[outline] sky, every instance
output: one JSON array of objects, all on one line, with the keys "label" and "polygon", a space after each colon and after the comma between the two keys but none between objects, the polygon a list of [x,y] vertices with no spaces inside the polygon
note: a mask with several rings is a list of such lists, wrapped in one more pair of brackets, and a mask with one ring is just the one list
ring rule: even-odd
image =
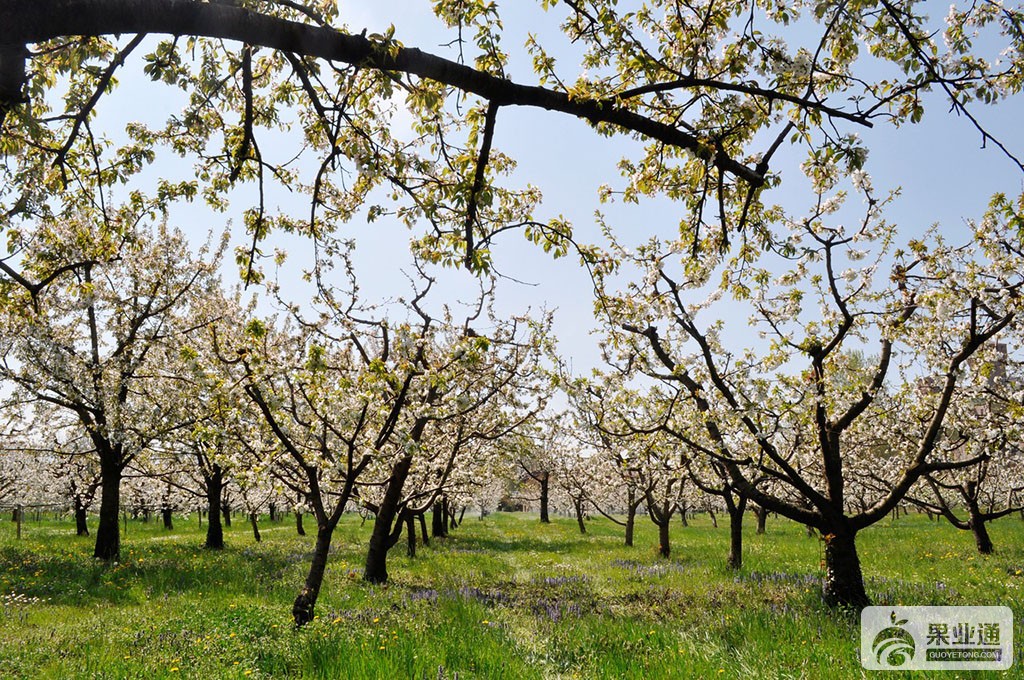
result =
[{"label": "sky", "polygon": [[[994,148],[982,148],[982,138],[966,119],[950,114],[940,96],[933,96],[923,123],[895,128],[885,124],[871,129],[851,125],[845,132],[857,132],[870,150],[869,167],[876,191],[901,188],[901,195],[886,214],[906,240],[918,236],[934,224],[955,243],[966,239],[966,219],[979,219],[994,191],[1016,194],[1024,190],[1024,177],[1012,162]],[[600,205],[596,195],[601,184],[624,184],[616,165],[623,155],[636,154],[640,145],[621,136],[610,139],[600,137],[582,122],[545,111],[503,108],[500,112],[493,145],[518,160],[516,178],[536,184],[545,192],[543,215],[565,214],[584,240],[600,240],[592,215],[599,208],[635,242],[643,242],[652,232],[673,233],[683,208],[665,200],[645,200],[638,206]],[[594,326],[590,280],[572,257],[556,262],[514,241],[513,235],[494,252],[498,270],[515,279],[537,283],[536,287],[506,286],[500,291],[510,305],[541,299],[558,310],[556,328],[563,351],[579,372],[601,364],[594,337],[587,332]],[[403,0],[347,0],[340,5],[342,17],[354,31],[382,32],[394,22],[398,39],[406,45],[444,52],[441,43],[446,42],[426,3]],[[500,2],[505,29],[504,47],[510,54],[509,76],[521,82],[536,82],[525,49],[517,49],[531,32],[552,49],[559,62],[568,68],[577,55],[557,28],[564,11],[560,5],[546,15],[532,2]],[[976,107],[971,111],[1019,157],[1024,156],[1024,97],[1018,96],[995,107]],[[806,206],[807,196],[779,196],[772,199]],[[784,192],[799,192],[799,186],[788,180]],[[732,313],[728,304],[721,306],[723,314]],[[780,160],[797,164],[803,157]]]},{"label": "sky", "polygon": [[[888,215],[909,239],[936,222],[951,236],[963,231],[964,220],[980,217],[992,192],[1020,193],[1023,177],[1010,161],[993,149],[981,149],[981,137],[966,120],[948,114],[941,101],[933,101],[923,123],[894,130],[888,126],[872,129],[855,128],[871,151],[869,162],[876,189],[902,187],[902,195]],[[601,184],[623,185],[616,165],[622,156],[639,153],[639,144],[622,136],[611,139],[600,137],[582,121],[545,111],[503,108],[500,112],[493,146],[518,160],[512,184],[533,183],[542,189],[545,201],[537,216],[542,219],[562,214],[571,220],[581,241],[600,240],[593,218],[595,208],[606,212],[628,239],[643,240],[652,233],[670,233],[678,222],[681,208],[665,200],[647,200],[636,206],[600,206],[597,197]],[[500,240],[493,249],[496,270],[504,276],[497,289],[497,306],[507,314],[556,309],[555,330],[563,356],[578,374],[601,364],[593,330],[593,290],[586,272],[572,255],[556,261],[515,233]],[[342,232],[357,239],[355,263],[362,291],[370,298],[381,299],[409,294],[405,272],[410,272],[406,228],[394,223],[361,224],[357,221],[342,227]],[[341,5],[342,21],[354,32],[384,33],[390,23],[396,26],[395,38],[426,51],[451,57],[450,49],[441,46],[452,38],[441,31],[430,10],[431,3],[406,0],[344,0]],[[557,29],[562,6],[545,15],[534,2],[515,1],[501,5],[506,31],[503,45],[512,57],[508,72],[517,82],[536,82],[522,45],[529,31],[560,46],[554,53],[568,68],[575,54]],[[137,62],[122,75],[122,89],[101,103],[99,116],[113,132],[138,116],[161,115],[178,105],[168,87],[147,82]],[[1024,135],[1018,122],[1024,119],[1024,101],[1020,98],[980,111],[980,116],[1018,155],[1024,155]],[[197,241],[242,210],[247,194],[236,191],[233,210],[224,216],[209,215],[200,203],[176,214]],[[465,272],[447,272],[441,289],[456,297],[476,291],[475,281]],[[309,243],[286,239],[279,242],[296,265],[309,257]],[[163,155],[156,172],[189,174],[188,162]],[[721,306],[722,315],[733,313],[728,305]]]}]

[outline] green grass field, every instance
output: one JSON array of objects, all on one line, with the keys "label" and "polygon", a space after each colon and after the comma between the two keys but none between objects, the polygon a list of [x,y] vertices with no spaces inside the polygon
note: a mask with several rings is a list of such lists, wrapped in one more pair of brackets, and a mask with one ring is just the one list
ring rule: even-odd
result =
[{"label": "green grass field", "polygon": [[[414,560],[405,557],[404,542],[394,549],[388,565],[393,580],[385,587],[365,585],[359,578],[371,524],[347,517],[338,530],[316,621],[299,631],[292,626],[289,608],[305,574],[313,537],[298,537],[291,522],[262,525],[264,541],[257,545],[244,522],[226,530],[227,550],[205,552],[195,517],[168,533],[158,523],[130,522],[120,564],[105,566],[91,559],[92,539],[74,537],[72,522],[26,522],[20,542],[8,517],[0,525],[0,678],[447,678],[840,678],[865,676],[858,662],[859,626],[857,616],[829,611],[820,602],[822,544],[788,521],[771,518],[767,535],[757,536],[748,520],[743,570],[733,573],[724,568],[729,529],[714,529],[706,516],[672,528],[673,556],[669,561],[656,556],[656,533],[647,521],[638,530],[636,548],[623,547],[620,528],[603,519],[592,520],[584,537],[569,518],[542,526],[534,515],[495,515],[482,520],[470,516],[448,539],[433,540]],[[1003,604],[1014,608],[1018,642],[1024,610],[1024,521],[1007,517],[991,527],[997,554],[979,557],[969,534],[913,514],[863,532],[858,540],[870,594],[877,604]],[[1005,675],[1024,677],[1024,644],[1017,642],[1015,668]],[[981,677],[946,672],[935,677]]]}]

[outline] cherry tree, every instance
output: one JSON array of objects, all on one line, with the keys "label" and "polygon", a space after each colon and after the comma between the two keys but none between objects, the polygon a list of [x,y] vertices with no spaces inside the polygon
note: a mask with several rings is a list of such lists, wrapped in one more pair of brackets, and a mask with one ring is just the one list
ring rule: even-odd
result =
[{"label": "cherry tree", "polygon": [[[621,364],[658,380],[664,390],[661,429],[682,440],[726,473],[736,493],[764,508],[818,529],[825,539],[826,598],[835,604],[857,606],[867,603],[855,541],[857,532],[885,517],[925,475],[974,466],[982,457],[948,459],[938,445],[951,404],[964,397],[968,360],[1014,321],[1020,296],[1020,250],[1009,223],[994,206],[984,221],[974,224],[972,244],[953,248],[936,232],[897,250],[894,227],[882,218],[885,201],[874,198],[868,177],[854,168],[852,188],[866,198],[862,220],[848,228],[836,217],[847,196],[835,174],[812,163],[806,166],[820,196],[806,217],[787,217],[780,207],[776,217],[790,227],[790,235],[772,246],[773,258],[746,250],[727,260],[717,272],[714,262],[697,263],[685,256],[685,242],[652,240],[633,252],[614,244],[615,257],[639,269],[644,278],[616,295],[606,290],[603,304],[611,324],[611,354]],[[901,462],[892,484],[857,508],[851,507],[851,459],[904,430],[899,418],[913,411],[922,426],[888,454]],[[744,347],[732,341],[722,320],[701,323],[724,293],[751,309],[751,324],[764,334],[763,344]],[[873,341],[879,350],[870,368],[852,376],[847,369],[848,352]],[[935,388],[922,392],[917,381],[900,381],[912,364]],[[788,489],[786,495],[757,484],[763,476]]]},{"label": "cherry tree", "polygon": [[1000,343],[988,347],[972,360],[969,370],[974,374],[977,390],[970,398],[961,400],[951,411],[941,445],[948,450],[948,457],[965,459],[980,458],[980,464],[965,469],[942,471],[931,474],[908,497],[913,503],[945,518],[956,528],[972,532],[979,554],[993,553],[994,547],[986,525],[992,521],[1024,509],[1024,454],[1019,447],[1020,433],[1019,421],[1022,406],[1019,362],[1010,360],[1007,345]]},{"label": "cherry tree", "polygon": [[192,314],[191,302],[215,285],[216,251],[193,255],[183,234],[162,224],[147,226],[148,216],[144,205],[130,204],[109,213],[110,226],[97,235],[97,226],[86,221],[44,222],[38,228],[50,232],[49,248],[23,253],[24,269],[49,268],[52,261],[86,264],[63,270],[60,277],[34,295],[31,305],[7,307],[5,321],[20,332],[4,355],[0,372],[16,387],[15,399],[40,401],[63,410],[76,419],[96,451],[102,482],[100,518],[96,536],[95,557],[115,561],[121,548],[118,526],[121,478],[126,467],[155,441],[177,426],[172,407],[174,399],[159,376],[149,372],[158,353],[153,349],[175,341],[204,320]]},{"label": "cherry tree", "polygon": [[[408,502],[426,492],[420,489],[408,496],[405,487],[417,466],[433,460],[434,489],[442,489],[460,456],[478,456],[483,450],[488,458],[492,444],[525,428],[546,404],[550,388],[541,364],[550,349],[550,317],[537,322],[528,318],[499,319],[481,300],[463,323],[456,323],[447,305],[436,320],[418,301],[412,306],[420,320],[417,328],[409,327],[412,354],[407,358],[404,383],[408,385],[409,408],[403,413],[402,440],[388,442],[387,457],[376,460],[377,466],[386,461],[378,498],[371,501],[375,514],[374,528],[369,547],[364,578],[373,582],[387,581],[386,558],[388,549],[398,540],[403,512],[415,514]],[[489,329],[486,334],[474,329],[475,324],[485,320]],[[448,442],[440,447],[433,443],[439,440]]]}]

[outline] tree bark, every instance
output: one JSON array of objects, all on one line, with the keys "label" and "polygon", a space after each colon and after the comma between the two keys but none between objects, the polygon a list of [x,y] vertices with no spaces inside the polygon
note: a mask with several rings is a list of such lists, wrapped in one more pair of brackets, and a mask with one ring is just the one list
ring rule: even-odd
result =
[{"label": "tree bark", "polygon": [[296,626],[302,626],[313,620],[315,605],[322,585],[327,563],[334,527],[328,524],[318,527],[317,536],[310,568],[306,578],[304,586],[294,601],[292,612]]},{"label": "tree bark", "polygon": [[114,561],[119,559],[120,545],[120,529],[119,525],[120,503],[120,486],[122,473],[120,465],[109,461],[101,461],[101,499],[94,557],[106,561]]},{"label": "tree bark", "polygon": [[659,530],[659,554],[664,557],[669,558],[671,553],[669,527],[670,523],[669,518],[665,517],[663,521],[656,522]]},{"label": "tree bark", "polygon": [[855,544],[856,532],[850,529],[841,527],[832,529],[823,533],[823,540],[825,544],[825,560],[826,572],[824,588],[824,597],[829,606],[838,606],[859,609],[871,604],[864,587],[861,567]]},{"label": "tree bark", "polygon": [[162,509],[162,518],[164,529],[169,531],[173,530],[173,513],[171,508],[166,507]]},{"label": "tree bark", "polygon": [[637,511],[637,506],[632,503],[632,493],[631,491],[630,500],[627,510],[627,516],[625,528],[625,545],[631,547],[634,545],[634,536],[635,522]]},{"label": "tree bark", "polygon": [[968,523],[975,539],[977,549],[980,554],[991,554],[995,550],[986,526],[986,520],[983,516],[976,501],[970,499],[967,504],[968,516]]},{"label": "tree bark", "polygon": [[411,514],[406,517],[407,543],[407,556],[414,559],[416,555],[416,539],[415,518]]},{"label": "tree bark", "polygon": [[223,522],[224,526],[230,528],[231,526],[231,507],[228,502],[224,501],[221,506]]},{"label": "tree bark", "polygon": [[727,506],[730,522],[730,549],[727,561],[727,566],[732,569],[740,569],[742,565],[742,552],[743,536],[742,532],[743,522],[743,517],[746,509],[747,499],[742,496],[737,503],[727,499]]},{"label": "tree bark", "polygon": [[205,548],[217,550],[224,548],[223,529],[221,519],[223,483],[223,472],[219,465],[213,465],[213,473],[205,477],[207,496],[207,509],[208,515]]},{"label": "tree bark", "polygon": [[766,523],[768,512],[765,508],[759,506],[754,509],[754,511],[757,522],[756,534],[761,535],[766,534]]},{"label": "tree bark", "polygon": [[89,536],[89,531],[87,523],[87,515],[86,508],[79,497],[75,497],[74,502],[75,506],[74,511],[76,526],[76,536]]},{"label": "tree bark", "polygon": [[249,517],[255,540],[257,543],[261,542],[261,535],[258,526],[258,517],[256,512],[250,512]]},{"label": "tree bark", "polygon": [[376,515],[370,540],[364,572],[364,580],[371,583],[386,583],[388,579],[386,563],[387,555],[390,546],[391,528],[398,514],[403,488],[413,461],[410,456],[405,456],[393,465],[389,481],[382,501]]},{"label": "tree bark", "polygon": [[435,537],[446,537],[448,534],[447,523],[445,520],[445,516],[443,502],[439,499],[434,504],[432,508],[432,535]]},{"label": "tree bark", "polygon": [[296,529],[298,536],[305,536],[306,534],[303,524],[303,512],[296,510],[295,513]]},{"label": "tree bark", "polygon": [[540,477],[540,521],[543,523],[550,523],[549,512],[549,483],[550,473],[547,471],[543,471]]},{"label": "tree bark", "polygon": [[421,536],[424,547],[429,545],[428,532],[425,517],[425,512],[418,513],[418,518],[421,530]]},{"label": "tree bark", "polygon": [[574,506],[577,523],[581,534],[586,534],[586,528],[583,515],[583,503],[579,500],[574,500]]}]

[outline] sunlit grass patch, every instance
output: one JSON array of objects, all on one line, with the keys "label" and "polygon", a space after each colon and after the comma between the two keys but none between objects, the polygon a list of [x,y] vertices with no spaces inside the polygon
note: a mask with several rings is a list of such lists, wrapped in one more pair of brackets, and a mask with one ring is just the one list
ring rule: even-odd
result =
[{"label": "sunlit grass patch", "polygon": [[[258,545],[243,525],[228,529],[226,550],[204,551],[199,526],[183,523],[173,532],[132,522],[120,564],[104,566],[91,558],[91,540],[74,538],[69,522],[26,523],[20,543],[6,523],[0,526],[0,662],[4,678],[251,678],[501,678],[860,677],[857,616],[832,612],[820,601],[821,543],[800,527],[773,517],[764,536],[746,533],[744,569],[726,569],[727,528],[715,529],[705,516],[672,528],[673,558],[658,557],[653,527],[639,525],[634,548],[623,546],[621,528],[601,519],[588,522],[588,534],[580,535],[573,520],[559,519],[546,526],[530,515],[491,515],[482,521],[471,517],[447,539],[434,539],[412,559],[398,545],[389,560],[390,584],[372,587],[360,579],[370,524],[348,516],[339,528],[315,622],[296,631],[289,610],[308,566],[313,537],[298,537],[289,523],[269,525]],[[1020,620],[1024,569],[1024,522],[1007,518],[992,527],[997,553],[978,557],[969,536],[915,514],[862,533],[859,543],[870,595],[883,604],[1010,604]]]}]

